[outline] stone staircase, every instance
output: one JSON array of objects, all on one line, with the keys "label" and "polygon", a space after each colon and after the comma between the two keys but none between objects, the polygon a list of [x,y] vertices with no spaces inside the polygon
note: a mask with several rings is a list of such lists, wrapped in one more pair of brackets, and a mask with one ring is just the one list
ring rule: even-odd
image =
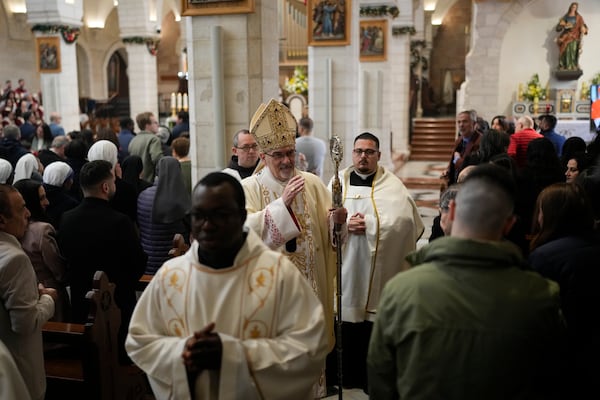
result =
[{"label": "stone staircase", "polygon": [[456,136],[456,123],[454,118],[414,118],[412,122],[412,131],[411,150],[410,161],[438,161],[445,162],[449,160]]}]

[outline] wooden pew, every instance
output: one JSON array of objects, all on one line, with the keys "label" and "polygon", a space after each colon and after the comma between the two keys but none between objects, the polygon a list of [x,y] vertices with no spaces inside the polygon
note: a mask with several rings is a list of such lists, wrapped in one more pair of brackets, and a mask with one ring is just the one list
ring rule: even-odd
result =
[{"label": "wooden pew", "polygon": [[146,274],[144,274],[139,280],[137,284],[137,291],[142,292],[143,292],[150,282],[153,279],[154,275]]},{"label": "wooden pew", "polygon": [[[184,239],[181,234],[178,233],[174,235],[172,243],[173,246],[171,250],[169,250],[169,258],[177,257],[183,255],[188,250],[190,246],[186,244]],[[138,292],[143,292],[154,276],[149,274],[144,274],[139,280],[136,288]]]},{"label": "wooden pew", "polygon": [[105,273],[98,270],[94,275],[93,288],[87,293],[86,298],[90,303],[90,311],[87,323],[81,324],[54,322],[47,322],[43,328],[45,352],[45,364],[48,387],[46,399],[78,398],[106,400],[111,399],[142,399],[149,391],[143,372],[135,366],[121,366],[118,361],[117,333],[120,325],[120,311],[114,301],[114,284],[110,283]]}]

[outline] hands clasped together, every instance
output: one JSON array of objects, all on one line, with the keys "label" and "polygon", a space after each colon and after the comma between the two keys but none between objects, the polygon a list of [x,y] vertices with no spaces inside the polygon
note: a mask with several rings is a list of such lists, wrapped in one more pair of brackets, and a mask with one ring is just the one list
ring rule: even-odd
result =
[{"label": "hands clasped together", "polygon": [[218,334],[214,332],[215,324],[213,321],[201,330],[194,333],[194,336],[187,340],[182,356],[185,366],[189,373],[197,374],[204,370],[220,370],[222,354],[222,343]]},{"label": "hands clasped together", "polygon": [[348,229],[349,233],[359,235],[364,235],[366,230],[365,215],[361,213],[357,212],[358,213],[353,214],[348,221]]}]

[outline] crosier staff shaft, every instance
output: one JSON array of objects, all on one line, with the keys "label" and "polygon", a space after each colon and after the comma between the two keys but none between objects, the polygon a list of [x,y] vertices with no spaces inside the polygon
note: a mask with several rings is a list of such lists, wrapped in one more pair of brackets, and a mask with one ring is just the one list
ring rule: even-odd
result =
[{"label": "crosier staff shaft", "polygon": [[[342,361],[343,357],[342,338],[342,319],[341,315],[342,309],[342,288],[341,284],[342,262],[341,229],[341,224],[335,224],[334,229],[334,238],[336,247],[337,265],[337,276],[336,280],[337,284],[336,302],[337,306],[336,323],[336,341],[337,363],[338,387],[338,399],[343,400],[343,384]],[[342,188],[339,176],[339,166],[343,158],[343,147],[340,139],[337,135],[333,135],[330,140],[330,153],[334,168],[334,176],[332,184],[332,204],[334,208],[339,208],[343,206],[342,193]]]}]

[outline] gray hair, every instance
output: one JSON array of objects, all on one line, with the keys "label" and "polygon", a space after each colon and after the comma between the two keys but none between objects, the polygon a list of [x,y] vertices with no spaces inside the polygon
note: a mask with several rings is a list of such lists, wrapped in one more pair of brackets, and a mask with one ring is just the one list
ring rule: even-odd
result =
[{"label": "gray hair", "polygon": [[4,128],[3,133],[4,137],[13,139],[18,140],[20,139],[20,130],[18,126],[10,124],[5,127]]},{"label": "gray hair", "polygon": [[247,129],[241,129],[234,134],[233,141],[233,146],[237,148],[238,147],[239,139],[239,135],[242,134],[250,134],[250,131]]},{"label": "gray hair", "polygon": [[54,148],[61,148],[65,146],[69,143],[69,139],[67,136],[61,135],[62,136],[57,136],[52,140],[51,147]]},{"label": "gray hair", "polygon": [[467,114],[472,122],[477,122],[477,114],[476,110],[470,109],[472,110],[464,110],[458,113],[459,115],[462,114]]}]

